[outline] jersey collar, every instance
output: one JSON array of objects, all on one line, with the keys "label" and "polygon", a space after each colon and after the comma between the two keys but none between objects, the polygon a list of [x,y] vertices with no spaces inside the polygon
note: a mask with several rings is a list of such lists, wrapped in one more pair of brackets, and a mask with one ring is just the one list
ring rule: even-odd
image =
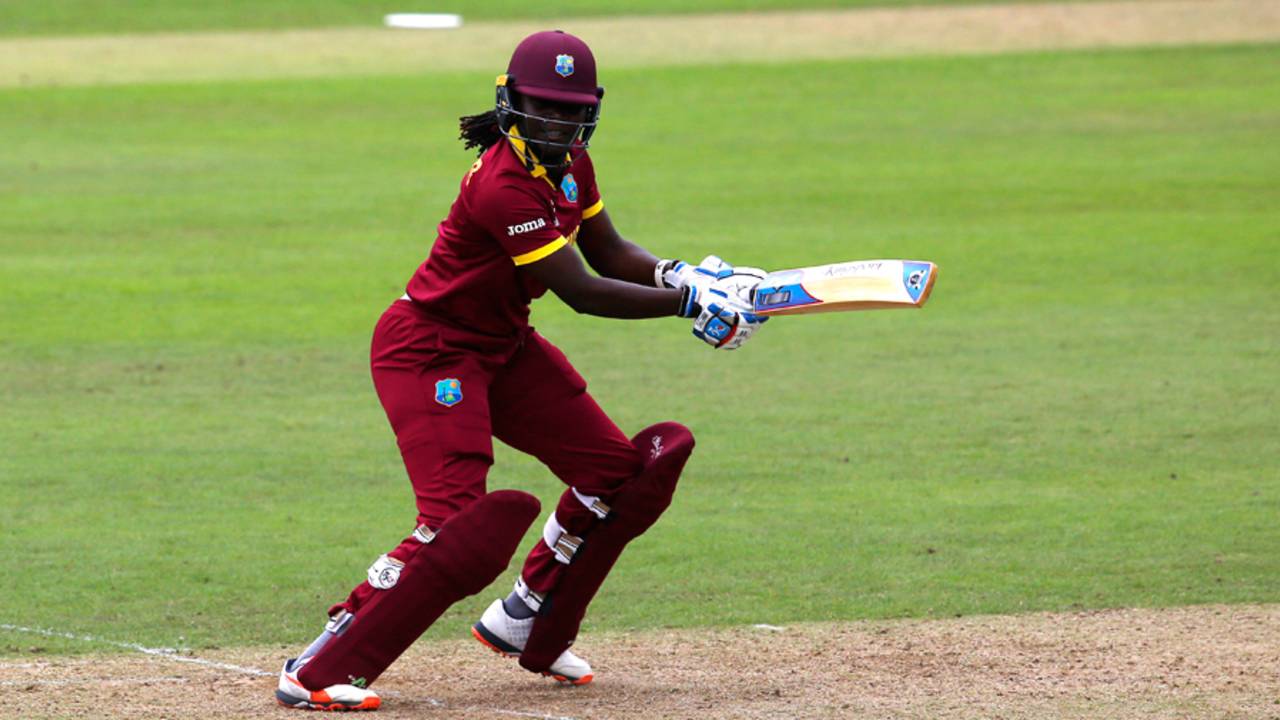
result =
[{"label": "jersey collar", "polygon": [[[536,178],[548,176],[546,167],[540,164],[537,156],[532,149],[521,136],[517,127],[513,125],[509,130],[507,138],[517,156],[529,171],[532,177]],[[572,156],[566,153],[566,160],[572,161]],[[547,183],[552,181],[547,177]]]}]

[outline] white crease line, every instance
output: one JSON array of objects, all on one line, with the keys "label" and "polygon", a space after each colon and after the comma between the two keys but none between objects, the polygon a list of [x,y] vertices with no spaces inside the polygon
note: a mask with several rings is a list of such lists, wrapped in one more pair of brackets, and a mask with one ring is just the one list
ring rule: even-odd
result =
[{"label": "white crease line", "polygon": [[782,632],[786,629],[783,627],[767,624],[755,624],[751,626],[755,629],[765,630],[773,632]]},{"label": "white crease line", "polygon": [[449,706],[443,701],[435,698],[414,696],[395,690],[377,690],[380,697],[387,698],[399,698],[424,702],[434,707],[444,708]]},{"label": "white crease line", "polygon": [[0,687],[60,686],[85,685],[92,684],[96,686],[107,685],[124,685],[135,686],[156,683],[186,683],[191,681],[187,678],[171,677],[134,677],[130,678],[92,678],[73,680],[26,680],[0,681]]},{"label": "white crease line", "polygon": [[519,717],[534,718],[538,720],[578,720],[572,716],[550,715],[542,713],[470,706],[454,706],[444,701],[435,698],[416,696],[394,690],[378,691],[383,698],[401,698],[421,702],[425,702],[433,707],[444,709],[451,709],[469,713],[489,713]]},{"label": "white crease line", "polygon": [[[150,648],[139,644],[123,642],[86,635],[0,623],[0,630],[25,633],[110,645],[176,661],[231,671],[259,677],[274,677],[275,674],[258,669],[206,660],[178,654],[178,650],[171,648]],[[459,710],[471,709],[518,717],[535,718],[541,720],[576,720],[571,717],[501,709],[463,708]],[[61,685],[83,684],[91,681],[34,681],[2,681],[0,686]],[[446,702],[433,698],[420,698],[435,707],[450,707]],[[152,678],[157,682],[167,681],[178,682],[184,679]],[[393,691],[380,694],[393,696],[401,694]]]},{"label": "white crease line", "polygon": [[226,670],[259,677],[272,677],[276,674],[257,669],[213,661],[178,654],[177,650],[170,648],[151,648],[139,644],[122,642],[85,635],[0,623],[0,630],[5,630],[87,642],[99,643],[136,651],[149,655],[162,657],[175,661]]},{"label": "white crease line", "polygon": [[489,709],[493,713],[520,717],[535,718],[541,720],[574,720],[576,719],[568,716],[548,715],[539,713],[496,709]]}]

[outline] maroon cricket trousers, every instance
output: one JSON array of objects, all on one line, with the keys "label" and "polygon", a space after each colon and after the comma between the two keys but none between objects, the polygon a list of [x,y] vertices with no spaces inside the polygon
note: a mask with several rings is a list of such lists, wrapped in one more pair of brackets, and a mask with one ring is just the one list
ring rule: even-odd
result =
[{"label": "maroon cricket trousers", "polygon": [[[376,325],[370,350],[374,386],[396,436],[416,498],[417,524],[435,528],[486,492],[486,474],[493,461],[492,438],[539,459],[567,486],[608,503],[623,483],[641,471],[641,455],[586,391],[586,384],[561,351],[530,328],[508,339],[469,332],[427,315],[410,300],[393,302]],[[564,567],[545,543],[539,540],[528,555],[521,574],[531,591],[549,593]],[[567,532],[582,536],[598,519],[568,489],[557,504],[556,519]],[[365,581],[329,612],[343,608],[355,612],[376,590]],[[387,555],[404,562],[418,542],[411,535]]]}]

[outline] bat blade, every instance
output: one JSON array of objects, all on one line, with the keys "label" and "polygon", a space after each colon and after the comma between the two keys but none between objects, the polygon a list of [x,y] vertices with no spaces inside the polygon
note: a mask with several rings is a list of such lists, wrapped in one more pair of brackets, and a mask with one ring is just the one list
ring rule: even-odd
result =
[{"label": "bat blade", "polygon": [[756,313],[767,316],[878,309],[921,307],[931,294],[938,272],[937,266],[933,262],[905,260],[866,260],[771,272],[757,286],[753,304]]}]

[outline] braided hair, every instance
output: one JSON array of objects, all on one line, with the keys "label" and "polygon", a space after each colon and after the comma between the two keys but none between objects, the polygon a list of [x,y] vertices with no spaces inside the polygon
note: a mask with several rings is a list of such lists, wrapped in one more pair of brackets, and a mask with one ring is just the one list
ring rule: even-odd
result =
[{"label": "braided hair", "polygon": [[460,132],[459,139],[463,141],[465,149],[478,148],[477,155],[483,154],[490,147],[500,140],[503,136],[500,130],[496,110],[490,110],[480,114],[460,117],[459,122]]}]

